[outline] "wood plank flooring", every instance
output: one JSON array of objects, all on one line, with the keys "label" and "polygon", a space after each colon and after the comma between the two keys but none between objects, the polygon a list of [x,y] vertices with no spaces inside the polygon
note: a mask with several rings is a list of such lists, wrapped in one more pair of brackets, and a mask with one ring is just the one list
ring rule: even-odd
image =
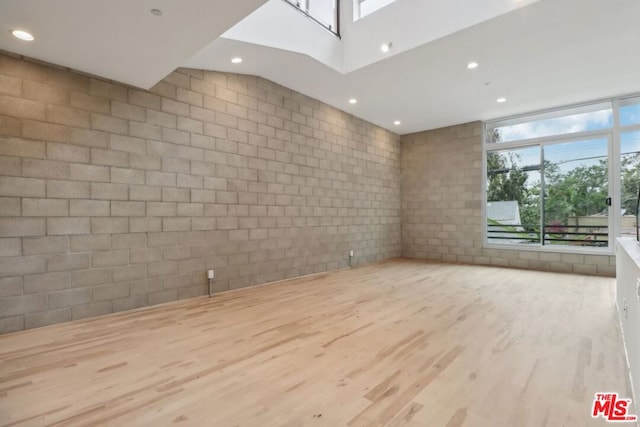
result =
[{"label": "wood plank flooring", "polygon": [[0,426],[40,426],[167,426],[449,426],[603,426],[605,421],[590,419],[593,394],[602,391],[616,391],[630,399],[631,395],[613,299],[614,279],[473,266],[450,265],[404,260],[392,261],[221,294],[211,299],[203,297],[160,306],[0,336]]}]

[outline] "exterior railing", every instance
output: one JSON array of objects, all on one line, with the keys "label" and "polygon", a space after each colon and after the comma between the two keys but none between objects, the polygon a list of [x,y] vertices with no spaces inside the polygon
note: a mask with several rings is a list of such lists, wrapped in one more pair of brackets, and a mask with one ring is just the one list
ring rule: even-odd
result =
[{"label": "exterior railing", "polygon": [[509,224],[489,223],[487,226],[487,236],[489,240],[509,241],[514,244],[531,244],[556,245],[588,246],[603,247],[607,247],[609,243],[609,239],[608,226],[549,224],[544,226],[543,238],[540,237],[540,225],[516,224]]}]

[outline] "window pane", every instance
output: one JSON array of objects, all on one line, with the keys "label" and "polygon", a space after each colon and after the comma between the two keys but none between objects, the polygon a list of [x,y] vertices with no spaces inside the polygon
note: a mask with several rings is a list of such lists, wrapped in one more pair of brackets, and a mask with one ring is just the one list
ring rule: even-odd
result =
[{"label": "window pane", "polygon": [[307,0],[308,8],[308,13],[317,20],[335,32],[337,31],[336,18],[335,0]]},{"label": "window pane", "polygon": [[356,8],[354,15],[354,21],[358,20],[394,2],[396,0],[354,0]]},{"label": "window pane", "polygon": [[337,6],[338,0],[285,0],[333,32],[333,33],[338,34],[337,16]]},{"label": "window pane", "polygon": [[640,124],[640,96],[635,98],[631,98],[620,100],[620,125],[622,126],[635,125]]},{"label": "window pane", "polygon": [[486,209],[488,242],[495,244],[540,245],[540,147],[529,147],[519,149],[494,151],[487,152],[487,202]]},{"label": "window pane", "polygon": [[587,106],[579,107],[553,112],[528,116],[524,118],[512,119],[487,124],[486,143],[495,143],[516,141],[549,136],[569,134],[578,132],[607,129],[613,127],[613,117],[611,103],[607,102]]},{"label": "window pane", "polygon": [[608,197],[608,140],[604,138],[592,139],[544,146],[544,245],[589,246],[608,247],[608,207],[605,202]]},{"label": "window pane", "polygon": [[640,131],[635,131],[631,132],[624,132],[620,134],[621,152],[621,168],[620,172],[621,186],[621,235],[636,237],[636,225],[637,203],[638,188],[640,184]]}]

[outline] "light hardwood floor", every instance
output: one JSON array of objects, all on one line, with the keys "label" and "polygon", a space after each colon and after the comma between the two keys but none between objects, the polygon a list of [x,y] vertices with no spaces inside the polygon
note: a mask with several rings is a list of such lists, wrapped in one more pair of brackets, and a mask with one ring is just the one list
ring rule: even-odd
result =
[{"label": "light hardwood floor", "polygon": [[145,309],[0,336],[0,425],[227,426],[474,426],[604,426],[605,421],[590,419],[593,394],[600,391],[616,391],[630,399],[631,395],[613,300],[614,279],[472,266],[433,264],[419,261],[397,260],[236,291],[209,298],[202,297]]}]

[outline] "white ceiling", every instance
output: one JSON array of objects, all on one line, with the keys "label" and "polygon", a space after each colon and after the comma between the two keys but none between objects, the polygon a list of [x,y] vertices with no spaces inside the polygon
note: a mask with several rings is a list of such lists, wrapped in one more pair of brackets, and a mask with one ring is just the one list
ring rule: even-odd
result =
[{"label": "white ceiling", "polygon": [[[146,88],[180,66],[259,75],[401,134],[476,120],[484,120],[602,98],[640,92],[640,55],[636,55],[640,38],[640,2],[636,0],[399,0],[353,24],[351,17],[351,0],[342,0],[342,40],[337,39],[280,0],[253,0],[235,1],[213,0],[140,0],[136,2],[121,0],[100,1],[96,0],[3,0],[0,4],[0,48]],[[19,27],[32,31],[38,39],[31,44],[15,41],[8,30]],[[379,49],[382,42],[393,42],[392,52],[384,55]],[[476,70],[468,70],[465,65],[473,59],[481,64]],[[160,19],[148,13],[152,7],[164,10]],[[229,59],[241,55],[243,64],[231,65]],[[359,99],[355,106],[348,103],[350,96]],[[504,104],[494,102],[500,96],[508,98]],[[402,120],[401,126],[393,126],[393,120]]]},{"label": "white ceiling", "polygon": [[[16,53],[132,85],[148,89],[177,68],[197,52],[267,1],[265,0],[244,0],[240,1],[216,0],[39,0],[0,0],[0,49]],[[33,42],[19,41],[10,34],[12,29],[22,29],[31,32],[37,39]],[[163,15],[158,18],[149,12],[152,8],[162,9]]]}]

